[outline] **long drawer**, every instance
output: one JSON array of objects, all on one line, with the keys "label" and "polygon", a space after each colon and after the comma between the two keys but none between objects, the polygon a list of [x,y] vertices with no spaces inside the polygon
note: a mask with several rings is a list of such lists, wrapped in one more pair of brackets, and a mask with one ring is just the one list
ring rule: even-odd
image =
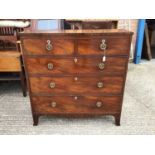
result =
[{"label": "long drawer", "polygon": [[106,62],[104,62],[102,61],[102,57],[94,57],[90,58],[82,57],[62,58],[44,58],[36,57],[38,58],[27,57],[26,59],[26,63],[28,70],[29,73],[36,74],[82,74],[89,74],[89,73],[93,74],[111,73],[117,73],[122,74],[125,72],[126,68],[127,58],[119,57],[107,57]]},{"label": "long drawer", "polygon": [[59,94],[102,94],[100,95],[107,94],[121,94],[123,89],[123,84],[124,78],[121,76],[101,76],[95,77],[97,76],[92,77],[88,76],[76,76],[78,77],[68,76],[69,77],[63,76],[65,77],[30,77],[30,85],[32,93]]},{"label": "long drawer", "polygon": [[112,96],[110,97],[104,96],[99,97],[95,96],[79,96],[76,98],[73,96],[63,96],[43,97],[39,96],[41,97],[32,96],[32,101],[34,109],[33,109],[35,113],[44,114],[54,114],[58,113],[63,114],[72,113],[76,114],[76,113],[80,114],[81,113],[92,114],[96,113],[97,114],[110,114],[118,112],[120,112],[121,104],[121,97],[117,96]]}]

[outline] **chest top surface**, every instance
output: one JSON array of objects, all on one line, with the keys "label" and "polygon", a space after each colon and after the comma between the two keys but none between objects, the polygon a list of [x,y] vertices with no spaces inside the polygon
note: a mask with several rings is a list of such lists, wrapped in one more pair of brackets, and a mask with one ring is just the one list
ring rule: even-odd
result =
[{"label": "chest top surface", "polygon": [[27,30],[19,33],[21,34],[18,35],[22,36],[26,36],[41,35],[97,35],[101,34],[110,35],[132,35],[133,33],[133,32],[121,29],[109,29],[93,30],[59,30],[55,31],[43,30],[39,30],[35,29],[37,30]]}]

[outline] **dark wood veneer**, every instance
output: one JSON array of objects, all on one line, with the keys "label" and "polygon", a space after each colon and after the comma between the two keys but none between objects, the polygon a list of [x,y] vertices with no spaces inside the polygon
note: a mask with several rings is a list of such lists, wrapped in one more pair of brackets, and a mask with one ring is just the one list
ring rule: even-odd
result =
[{"label": "dark wood veneer", "polygon": [[[123,77],[119,76],[111,77],[113,76],[99,76],[98,78],[96,77],[86,77],[88,76],[83,77],[77,76],[78,80],[76,82],[75,79],[76,77],[34,77],[30,77],[30,83],[31,91],[34,93],[44,93],[61,94],[65,94],[63,93],[70,94],[94,94],[92,93],[99,94],[120,94],[122,93],[123,81]],[[103,84],[103,88],[98,88],[97,85],[98,82],[102,82]],[[55,84],[55,88],[50,88],[49,85],[52,82],[56,83]]]},{"label": "dark wood veneer", "polygon": [[[56,74],[79,74],[79,73],[88,73],[101,74],[106,72],[106,73],[120,73],[120,74],[125,72],[125,67],[128,60],[126,59],[126,57],[123,58],[123,57],[107,57],[107,61],[104,63],[104,68],[102,69],[99,68],[99,63],[103,63],[102,61],[102,57],[99,56],[98,57],[88,58],[88,57],[76,57],[76,56],[75,57],[71,57],[71,58],[64,58],[64,57],[60,57],[60,58],[53,58],[52,56],[51,58],[35,57],[34,59],[33,57],[26,57],[26,64],[27,64],[27,67],[29,71],[29,73],[32,73],[32,74],[54,74],[55,76]],[[48,64],[51,63],[53,64],[53,68],[51,70],[48,69]],[[74,63],[74,59],[75,57],[77,58],[78,62],[76,64]]]},{"label": "dark wood veneer", "polygon": [[[75,100],[75,96],[64,96],[42,97],[38,97],[34,96],[33,98],[32,96],[32,100],[35,105],[34,108],[35,113],[45,114],[58,113],[67,113],[72,114],[77,113],[90,114],[90,113],[94,114],[97,113],[95,114],[101,113],[99,114],[110,113],[116,113],[120,112],[120,108],[119,107],[121,104],[121,97],[117,96],[110,97],[106,97],[100,96],[102,97],[90,96],[77,96],[78,98],[79,99]],[[101,108],[99,108],[95,105],[98,101],[102,102],[102,104]],[[51,104],[52,102],[56,102],[57,106],[56,107],[52,107]]]},{"label": "dark wood veneer", "polygon": [[[98,38],[93,37],[88,39],[82,39],[78,41],[78,51],[80,55],[90,55],[94,54],[99,55],[103,55],[104,52],[106,52],[107,55],[126,55],[129,50],[128,51],[129,47],[128,46],[129,38],[127,39],[124,38],[126,37],[114,38],[113,37],[113,36],[108,37],[103,35],[102,37]],[[106,41],[107,47],[108,48],[104,51],[101,50],[99,46],[101,43],[102,39],[105,39]]]},{"label": "dark wood veneer", "polygon": [[[106,115],[114,115],[116,125],[120,125],[120,121],[123,98],[128,62],[132,33],[124,30],[66,30],[64,31],[26,31],[20,34],[20,38],[22,42],[22,51],[30,95],[31,106],[33,115],[34,125],[37,125],[39,116],[49,114],[47,115],[70,116],[82,116],[89,115],[93,116]],[[107,47],[104,51],[99,48],[103,38],[106,42]],[[47,50],[47,41],[49,39],[52,45],[52,50]],[[104,63],[104,69],[100,69],[97,65],[100,63]],[[103,82],[103,88],[98,88],[97,82]],[[50,89],[49,85],[51,82],[55,82],[55,87]],[[52,69],[47,68],[49,63],[53,64]],[[103,62],[103,57],[106,56],[106,61]],[[101,102],[103,106],[100,106]]]},{"label": "dark wood veneer", "polygon": [[[42,55],[44,54],[53,55],[71,55],[74,51],[74,40],[72,39],[66,39],[58,38],[54,39],[56,38],[46,37],[48,38],[41,38],[43,39],[38,38],[32,39],[26,39],[23,41],[24,45],[24,50],[28,52],[25,53],[32,55],[34,54],[38,54]],[[49,51],[46,48],[47,40],[50,40],[53,47],[53,49]]]}]

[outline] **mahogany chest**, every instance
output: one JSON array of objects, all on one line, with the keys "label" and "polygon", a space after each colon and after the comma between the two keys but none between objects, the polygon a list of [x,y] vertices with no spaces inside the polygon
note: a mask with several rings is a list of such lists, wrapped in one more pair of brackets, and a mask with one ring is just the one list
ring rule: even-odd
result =
[{"label": "mahogany chest", "polygon": [[79,30],[47,31],[27,31],[20,33],[21,44],[24,63],[26,71],[29,93],[33,117],[34,125],[38,124],[39,115],[77,116],[87,116],[110,115],[115,116],[115,125],[120,125],[120,121],[123,98],[128,62],[132,36],[132,32],[121,30],[111,29],[113,30]]}]

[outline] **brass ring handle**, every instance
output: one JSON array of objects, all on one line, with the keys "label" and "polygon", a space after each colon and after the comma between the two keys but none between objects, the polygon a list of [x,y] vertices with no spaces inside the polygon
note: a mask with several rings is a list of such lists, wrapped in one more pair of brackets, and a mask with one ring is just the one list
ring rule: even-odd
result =
[{"label": "brass ring handle", "polygon": [[50,88],[55,88],[55,83],[53,82],[52,81],[49,85]]},{"label": "brass ring handle", "polygon": [[48,63],[47,66],[48,70],[52,70],[53,68],[53,64],[52,63]]},{"label": "brass ring handle", "polygon": [[105,64],[103,63],[99,63],[98,65],[99,69],[103,70],[105,66]]},{"label": "brass ring handle", "polygon": [[52,108],[55,108],[57,105],[57,103],[55,102],[53,102],[50,104]]},{"label": "brass ring handle", "polygon": [[102,102],[100,101],[99,100],[96,104],[97,109],[98,108],[102,107]]},{"label": "brass ring handle", "polygon": [[98,82],[97,85],[98,88],[102,88],[103,86],[103,82]]},{"label": "brass ring handle", "polygon": [[106,40],[104,39],[102,39],[100,46],[101,51],[102,50],[106,50],[107,46],[106,44]]},{"label": "brass ring handle", "polygon": [[50,51],[54,48],[53,47],[50,40],[47,40],[46,48],[49,52]]}]

